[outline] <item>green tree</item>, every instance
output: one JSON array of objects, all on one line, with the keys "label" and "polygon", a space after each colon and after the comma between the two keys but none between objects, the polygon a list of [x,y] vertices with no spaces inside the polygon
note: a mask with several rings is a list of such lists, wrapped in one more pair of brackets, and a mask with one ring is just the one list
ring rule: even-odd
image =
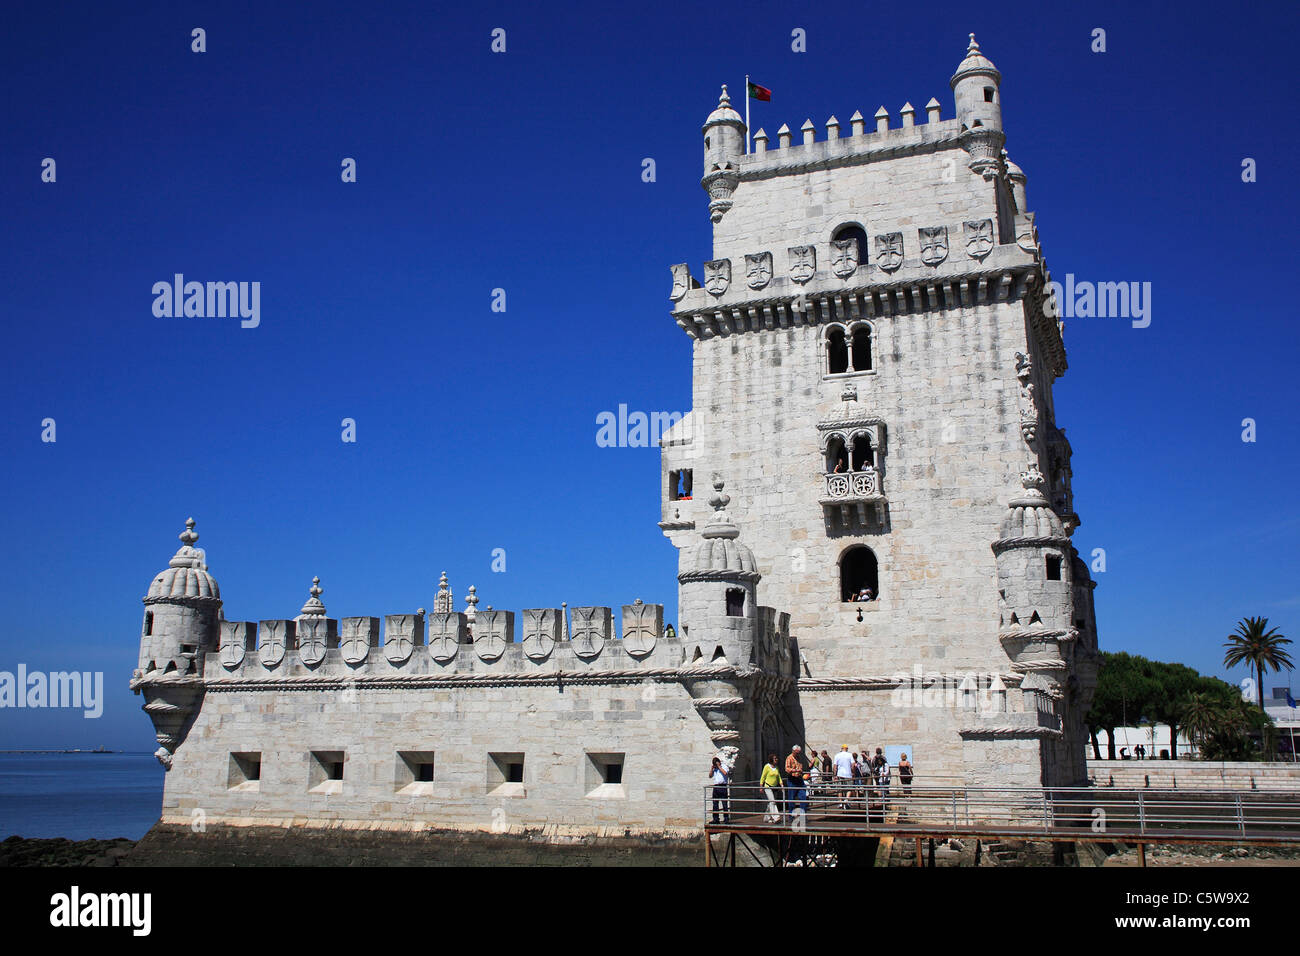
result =
[{"label": "green tree", "polygon": [[1262,713],[1264,673],[1267,669],[1277,672],[1284,668],[1292,669],[1294,665],[1288,653],[1283,646],[1293,642],[1278,632],[1276,628],[1269,628],[1267,618],[1256,618],[1248,617],[1239,622],[1235,631],[1224,644],[1225,651],[1224,664],[1228,669],[1245,663],[1255,669],[1257,680],[1257,703]]}]

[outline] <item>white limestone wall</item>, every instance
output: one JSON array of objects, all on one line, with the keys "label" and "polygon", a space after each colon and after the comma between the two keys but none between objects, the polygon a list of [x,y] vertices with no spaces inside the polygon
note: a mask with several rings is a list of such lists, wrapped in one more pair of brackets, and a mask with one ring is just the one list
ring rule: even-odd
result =
[{"label": "white limestone wall", "polygon": [[[1009,662],[998,641],[997,568],[991,548],[1018,476],[1035,456],[1020,437],[1014,353],[1025,348],[1025,324],[1020,303],[996,303],[941,312],[877,318],[874,373],[825,378],[819,327],[804,326],[709,338],[695,343],[695,416],[707,418],[707,428],[696,427],[693,440],[697,489],[713,470],[724,476],[742,541],[753,550],[761,573],[758,601],[790,612],[792,632],[805,652],[812,677],[908,674],[917,662],[927,669],[979,668],[1006,671]],[[884,419],[883,489],[888,502],[887,523],[869,533],[828,536],[821,504],[824,467],[816,422],[846,415],[840,392],[847,381],[857,386],[858,399],[847,413]],[[838,558],[857,542],[871,546],[880,562],[880,598],[871,604],[840,604]]]},{"label": "white limestone wall", "polygon": [[[622,827],[643,830],[698,829],[702,818],[704,786],[715,747],[682,686],[663,682],[649,692],[644,685],[478,686],[467,688],[380,689],[208,692],[201,712],[165,779],[164,819],[189,822],[198,809],[208,822],[367,821],[369,825],[510,830],[544,827],[592,829]],[[344,751],[345,775],[336,792],[312,792],[311,751]],[[398,789],[398,751],[434,752],[434,781]],[[524,753],[524,784],[490,786],[489,753]],[[229,787],[231,752],[261,752],[261,780],[254,786]],[[624,754],[623,784],[596,787],[587,752]]]}]

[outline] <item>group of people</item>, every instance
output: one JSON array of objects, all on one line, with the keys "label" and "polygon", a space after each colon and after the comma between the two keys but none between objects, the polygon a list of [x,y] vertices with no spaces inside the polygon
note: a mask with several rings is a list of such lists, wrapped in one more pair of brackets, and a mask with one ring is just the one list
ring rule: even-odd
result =
[{"label": "group of people", "polygon": [[[846,744],[833,758],[828,751],[809,747],[806,754],[802,746],[795,744],[782,765],[775,754],[770,754],[760,774],[759,784],[766,799],[764,823],[780,823],[788,813],[793,821],[796,812],[807,814],[810,797],[829,792],[842,809],[848,809],[850,801],[862,795],[888,797],[892,776],[890,764],[880,747],[875,748],[874,756],[866,746],[859,752],[851,752]],[[715,756],[711,772],[712,790],[711,810],[714,823],[724,822],[729,813],[729,793],[730,775]],[[905,752],[897,764],[898,779],[905,791],[909,791],[914,775],[914,767]]]}]

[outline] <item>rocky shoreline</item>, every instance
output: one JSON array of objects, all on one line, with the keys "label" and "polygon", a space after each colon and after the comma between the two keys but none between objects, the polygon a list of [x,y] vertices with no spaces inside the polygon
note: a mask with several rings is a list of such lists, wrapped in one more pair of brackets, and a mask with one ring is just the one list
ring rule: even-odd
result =
[{"label": "rocky shoreline", "polygon": [[0,867],[38,866],[43,867],[109,867],[119,865],[135,846],[135,841],[123,838],[104,840],[91,839],[74,841],[64,838],[25,838],[13,835],[0,842]]}]

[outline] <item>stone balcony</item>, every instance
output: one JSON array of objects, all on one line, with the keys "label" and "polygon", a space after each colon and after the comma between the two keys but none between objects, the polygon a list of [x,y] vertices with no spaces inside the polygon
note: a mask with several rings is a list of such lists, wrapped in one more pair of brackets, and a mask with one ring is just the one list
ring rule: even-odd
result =
[{"label": "stone balcony", "polygon": [[883,522],[886,499],[883,490],[880,472],[874,466],[844,473],[827,473],[822,475],[823,487],[819,502],[823,507],[828,522],[837,521],[846,528],[856,524],[866,527],[870,519]]}]

